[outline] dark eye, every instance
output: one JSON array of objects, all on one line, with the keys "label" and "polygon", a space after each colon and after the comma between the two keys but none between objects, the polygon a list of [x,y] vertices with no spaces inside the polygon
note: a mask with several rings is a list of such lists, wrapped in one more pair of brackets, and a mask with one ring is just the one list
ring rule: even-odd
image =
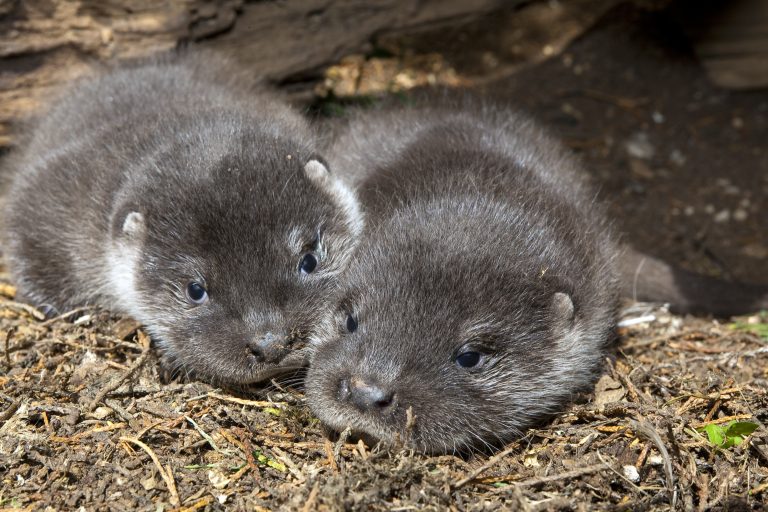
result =
[{"label": "dark eye", "polygon": [[299,271],[303,274],[307,275],[313,272],[317,266],[318,262],[317,257],[311,253],[306,253],[302,258],[299,264]]},{"label": "dark eye", "polygon": [[349,332],[352,333],[356,331],[358,327],[358,323],[356,319],[350,314],[347,317],[346,323],[346,327]]},{"label": "dark eye", "polygon": [[187,287],[187,296],[190,302],[197,305],[202,304],[207,301],[208,297],[207,291],[203,286],[196,282],[190,282]]},{"label": "dark eye", "polygon": [[467,368],[472,368],[477,366],[481,362],[482,356],[480,352],[469,351],[459,354],[456,358],[456,362],[460,367]]}]

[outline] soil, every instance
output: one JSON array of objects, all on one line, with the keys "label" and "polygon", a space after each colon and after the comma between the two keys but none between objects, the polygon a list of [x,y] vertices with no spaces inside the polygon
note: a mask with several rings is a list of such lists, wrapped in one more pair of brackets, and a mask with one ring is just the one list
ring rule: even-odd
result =
[{"label": "soil", "polygon": [[[594,393],[578,397],[566,412],[495,454],[424,456],[396,448],[372,447],[327,433],[306,407],[298,374],[255,389],[215,389],[202,382],[162,382],[157,360],[140,325],[88,308],[50,320],[13,301],[14,289],[3,275],[0,296],[0,511],[9,510],[513,510],[764,510],[768,490],[768,315],[756,315],[730,321],[669,315],[663,307],[636,305],[626,307],[620,337]],[[441,69],[452,83],[519,105],[550,127],[580,154],[627,240],[639,248],[705,273],[764,283],[768,245],[768,91],[734,92],[717,89],[709,83],[674,15],[622,6],[611,10],[565,48],[544,49],[565,30],[555,22],[546,24],[549,34],[523,52],[512,43],[508,22],[516,13],[502,12],[462,27],[386,42],[390,52],[439,53]],[[715,446],[713,436],[735,422],[725,436],[740,443],[734,447]]]}]

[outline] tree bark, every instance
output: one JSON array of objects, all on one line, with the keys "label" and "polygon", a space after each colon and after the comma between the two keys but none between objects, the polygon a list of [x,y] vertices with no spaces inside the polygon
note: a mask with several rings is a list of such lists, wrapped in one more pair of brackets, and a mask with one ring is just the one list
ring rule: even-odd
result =
[{"label": "tree bark", "polygon": [[241,0],[19,0],[0,0],[0,145],[12,144],[17,123],[38,111],[63,83],[92,72],[97,63],[152,55],[191,42],[218,49],[259,75],[275,81],[311,72],[349,53],[365,49],[376,36],[388,33],[417,30],[443,23],[461,22],[517,0],[350,0],[264,0],[249,2]]}]

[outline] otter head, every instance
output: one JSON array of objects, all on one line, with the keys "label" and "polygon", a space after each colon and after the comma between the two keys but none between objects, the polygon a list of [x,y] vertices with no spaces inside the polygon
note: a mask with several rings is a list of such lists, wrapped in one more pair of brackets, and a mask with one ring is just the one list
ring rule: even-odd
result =
[{"label": "otter head", "polygon": [[245,384],[303,365],[306,358],[306,337],[319,311],[329,298],[337,277],[347,263],[363,224],[354,195],[310,152],[285,142],[255,148],[250,144],[218,151],[212,142],[199,151],[172,152],[154,159],[145,179],[129,183],[122,189],[119,204],[112,214],[109,283],[115,293],[114,309],[131,315],[143,323],[176,371],[195,374],[215,382]]},{"label": "otter head", "polygon": [[383,224],[362,242],[344,278],[339,306],[318,331],[307,381],[307,398],[318,418],[337,431],[349,427],[355,432],[390,444],[398,439],[424,452],[458,452],[498,445],[522,434],[525,429],[558,410],[574,392],[589,382],[601,359],[601,346],[606,342],[608,319],[596,329],[588,327],[592,313],[582,294],[577,294],[579,276],[569,275],[570,265],[556,266],[558,246],[547,243],[546,226],[528,226],[525,220],[504,212],[479,212],[450,205],[417,209]]}]

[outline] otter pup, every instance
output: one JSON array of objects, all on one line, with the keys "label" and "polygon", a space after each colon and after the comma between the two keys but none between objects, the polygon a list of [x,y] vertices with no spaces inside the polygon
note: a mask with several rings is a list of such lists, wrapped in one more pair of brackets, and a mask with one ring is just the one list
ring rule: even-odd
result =
[{"label": "otter pup", "polygon": [[225,383],[250,383],[304,363],[307,350],[301,350],[314,317],[346,265],[363,224],[354,194],[330,172],[317,153],[315,135],[301,117],[266,92],[252,92],[232,68],[215,55],[164,58],[107,72],[100,77],[76,84],[43,116],[5,166],[13,172],[5,207],[5,253],[21,299],[49,310],[65,311],[81,305],[99,305],[141,321],[163,352],[170,369]]},{"label": "otter pup", "polygon": [[[634,280],[640,254],[619,249],[601,206],[595,201],[574,159],[529,120],[504,108],[470,103],[449,108],[417,108],[355,117],[329,150],[331,161],[357,191],[366,213],[367,233],[343,279],[338,309],[322,321],[312,340],[314,350],[306,384],[308,402],[320,420],[338,431],[350,426],[356,433],[391,443],[398,438],[425,452],[455,452],[500,445],[523,434],[528,427],[561,410],[577,391],[588,389],[600,368],[605,350],[613,338],[621,279],[645,298],[673,298],[684,310],[744,308],[766,302],[765,289],[751,288],[744,297],[742,287],[674,272],[664,263],[651,258]],[[719,301],[688,295],[672,280],[680,275],[693,291],[717,286],[726,296]],[[667,284],[655,294],[657,277]],[[741,300],[729,306],[728,296]]]},{"label": "otter pup", "polygon": [[307,400],[321,421],[338,430],[350,426],[360,433],[390,442],[399,437],[424,452],[453,452],[508,441],[545,416],[557,412],[575,393],[592,382],[613,329],[618,300],[615,244],[600,206],[595,203],[572,159],[529,121],[507,110],[481,105],[475,108],[443,109],[422,108],[378,113],[354,119],[330,150],[332,164],[343,169],[365,208],[368,231],[344,277],[339,308],[320,323],[312,341],[315,348],[307,378]]}]

